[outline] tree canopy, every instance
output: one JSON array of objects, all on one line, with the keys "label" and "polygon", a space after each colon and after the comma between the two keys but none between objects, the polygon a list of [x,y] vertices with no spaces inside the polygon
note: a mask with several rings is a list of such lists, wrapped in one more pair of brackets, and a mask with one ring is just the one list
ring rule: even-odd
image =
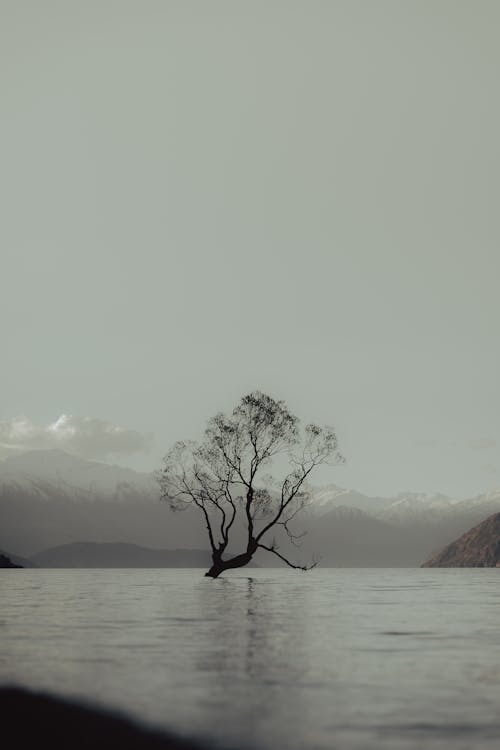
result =
[{"label": "tree canopy", "polygon": [[[301,535],[294,533],[290,524],[308,502],[306,483],[315,467],[327,463],[334,464],[344,460],[338,451],[337,436],[332,428],[308,424],[302,428],[297,417],[291,414],[284,401],[278,401],[258,390],[243,397],[230,414],[220,413],[209,419],[202,442],[177,441],[165,457],[163,468],[157,475],[163,497],[173,510],[179,511],[194,506],[203,514],[212,553],[212,565],[206,575],[216,578],[225,570],[247,565],[259,548],[274,554],[289,566],[305,570],[315,565],[299,565],[292,562],[279,551],[278,544],[271,534],[279,528],[285,531],[292,543],[297,544]],[[245,530],[245,546],[241,552],[228,556],[232,532],[237,522],[243,522]]]}]

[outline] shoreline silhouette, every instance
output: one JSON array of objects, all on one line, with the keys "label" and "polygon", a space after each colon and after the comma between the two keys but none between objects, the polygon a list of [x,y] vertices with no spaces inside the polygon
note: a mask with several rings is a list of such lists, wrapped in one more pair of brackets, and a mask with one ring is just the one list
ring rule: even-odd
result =
[{"label": "shoreline silhouette", "polygon": [[0,689],[0,704],[2,708],[2,735],[17,748],[43,747],[47,750],[65,750],[70,747],[74,750],[87,750],[92,747],[105,747],[109,749],[132,750],[202,750],[202,746],[165,732],[145,727],[121,714],[63,698],[52,694],[32,691],[24,688],[3,685]]}]

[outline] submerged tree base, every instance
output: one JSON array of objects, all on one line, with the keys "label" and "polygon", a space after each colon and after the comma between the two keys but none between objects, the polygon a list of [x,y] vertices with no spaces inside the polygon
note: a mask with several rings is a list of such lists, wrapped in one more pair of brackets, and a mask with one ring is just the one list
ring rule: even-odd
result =
[{"label": "submerged tree base", "polygon": [[217,568],[213,566],[205,573],[205,577],[207,577],[216,578],[220,576],[223,571],[224,573],[225,568]]},{"label": "submerged tree base", "polygon": [[250,551],[240,554],[228,560],[223,560],[217,555],[210,569],[205,573],[205,577],[218,578],[225,570],[232,569],[246,566],[252,558],[257,548],[255,544],[250,549]]},{"label": "submerged tree base", "polygon": [[257,549],[257,544],[253,544],[246,552],[242,552],[241,555],[236,555],[228,560],[222,560],[220,555],[214,555],[212,567],[205,573],[205,578],[217,578],[226,570],[231,570],[235,568],[244,568],[250,561],[254,555]]}]

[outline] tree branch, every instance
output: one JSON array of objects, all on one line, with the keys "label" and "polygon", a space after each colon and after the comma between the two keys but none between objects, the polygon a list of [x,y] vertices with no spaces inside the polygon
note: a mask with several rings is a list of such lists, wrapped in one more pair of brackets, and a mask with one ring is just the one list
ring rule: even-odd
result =
[{"label": "tree branch", "polygon": [[269,547],[258,542],[257,546],[265,550],[274,554],[284,562],[291,568],[306,571],[310,570],[316,567],[318,563],[317,561],[313,561],[310,566],[304,565],[297,565],[291,562],[278,552],[275,547]]}]

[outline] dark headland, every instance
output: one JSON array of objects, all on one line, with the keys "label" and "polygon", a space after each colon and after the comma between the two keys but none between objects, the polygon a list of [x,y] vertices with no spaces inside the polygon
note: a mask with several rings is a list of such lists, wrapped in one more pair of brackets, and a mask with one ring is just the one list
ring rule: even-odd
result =
[{"label": "dark headland", "polygon": [[0,568],[22,568],[22,566],[14,563],[9,557],[5,555],[0,553]]},{"label": "dark headland", "polygon": [[500,567],[500,512],[492,515],[482,522],[465,533],[423,564],[422,567]]}]

